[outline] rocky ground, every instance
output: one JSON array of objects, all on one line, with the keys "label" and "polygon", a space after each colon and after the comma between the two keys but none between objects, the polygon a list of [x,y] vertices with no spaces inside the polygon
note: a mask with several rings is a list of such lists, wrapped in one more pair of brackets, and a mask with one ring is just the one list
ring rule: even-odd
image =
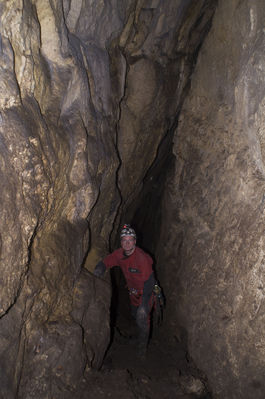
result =
[{"label": "rocky ground", "polygon": [[207,393],[207,389],[202,377],[188,358],[186,351],[182,344],[178,342],[170,342],[166,339],[162,339],[162,334],[159,327],[154,329],[146,357],[143,359],[139,358],[137,351],[137,346],[134,338],[135,334],[135,327],[132,323],[132,320],[120,319],[117,326],[114,330],[114,334],[113,341],[107,353],[102,367],[99,371],[91,370],[87,370],[85,376],[86,386],[86,392],[82,398],[87,399],[93,398],[138,399],[192,399],[197,398],[210,399],[211,395]]}]

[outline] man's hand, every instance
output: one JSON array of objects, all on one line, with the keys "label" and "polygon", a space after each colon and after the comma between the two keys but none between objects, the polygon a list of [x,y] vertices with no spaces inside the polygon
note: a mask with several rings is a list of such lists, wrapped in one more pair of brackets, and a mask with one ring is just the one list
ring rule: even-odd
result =
[{"label": "man's hand", "polygon": [[106,266],[103,261],[100,261],[96,266],[94,270],[93,274],[98,277],[102,277],[104,274],[106,270]]},{"label": "man's hand", "polygon": [[144,305],[146,304],[142,304],[138,307],[137,311],[137,315],[136,317],[138,321],[141,325],[145,325],[147,323],[148,317],[148,306]]}]

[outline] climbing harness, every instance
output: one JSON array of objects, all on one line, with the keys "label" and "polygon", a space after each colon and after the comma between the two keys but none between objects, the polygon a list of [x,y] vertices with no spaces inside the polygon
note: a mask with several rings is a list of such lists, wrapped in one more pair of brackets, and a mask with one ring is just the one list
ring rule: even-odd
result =
[{"label": "climbing harness", "polygon": [[143,291],[144,290],[140,290],[133,288],[128,288],[129,294],[129,295],[133,295],[138,296],[142,295]]}]

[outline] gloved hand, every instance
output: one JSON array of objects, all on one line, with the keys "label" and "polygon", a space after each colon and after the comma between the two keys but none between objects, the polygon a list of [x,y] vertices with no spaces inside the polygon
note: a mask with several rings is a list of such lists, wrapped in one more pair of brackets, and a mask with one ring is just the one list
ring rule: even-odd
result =
[{"label": "gloved hand", "polygon": [[165,305],[165,298],[162,291],[161,287],[160,287],[157,282],[154,286],[153,291],[155,295],[155,310],[157,322],[158,325],[162,323],[163,315],[163,309]]},{"label": "gloved hand", "polygon": [[143,303],[138,307],[136,317],[137,324],[141,326],[141,328],[145,328],[148,320],[148,307]]},{"label": "gloved hand", "polygon": [[165,306],[165,299],[161,288],[158,284],[157,282],[154,286],[153,291],[157,300],[162,308]]},{"label": "gloved hand", "polygon": [[104,274],[106,270],[106,266],[103,261],[100,261],[96,266],[94,270],[93,274],[98,277],[102,277]]}]

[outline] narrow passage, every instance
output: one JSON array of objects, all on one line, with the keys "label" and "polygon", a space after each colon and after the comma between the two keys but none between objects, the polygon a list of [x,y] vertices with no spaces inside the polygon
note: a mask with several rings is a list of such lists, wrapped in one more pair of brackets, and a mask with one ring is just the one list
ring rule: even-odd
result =
[{"label": "narrow passage", "polygon": [[89,398],[99,399],[103,398],[120,399],[192,399],[197,398],[206,399],[210,399],[211,395],[207,390],[202,377],[196,368],[188,358],[186,350],[180,342],[176,338],[175,342],[169,342],[164,335],[163,326],[154,326],[146,358],[142,359],[138,357],[136,338],[137,328],[133,320],[130,316],[130,312],[119,312],[115,321],[113,340],[108,350],[102,367],[100,371],[90,370],[86,371],[86,379],[89,384],[90,381],[90,390],[84,398]]}]

